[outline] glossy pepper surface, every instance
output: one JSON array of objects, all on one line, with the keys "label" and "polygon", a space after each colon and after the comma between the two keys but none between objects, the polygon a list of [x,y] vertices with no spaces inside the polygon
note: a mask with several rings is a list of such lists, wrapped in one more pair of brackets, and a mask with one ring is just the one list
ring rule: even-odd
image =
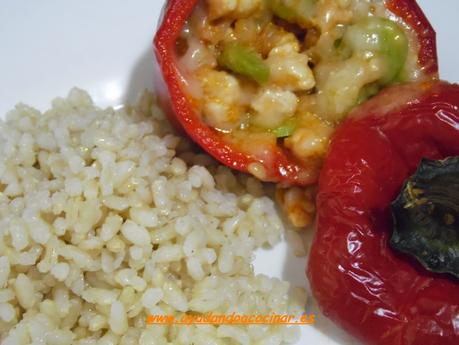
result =
[{"label": "glossy pepper surface", "polygon": [[[279,182],[296,185],[308,185],[316,182],[318,178],[315,167],[308,166],[307,162],[301,162],[297,159],[286,149],[275,146],[270,148],[269,155],[264,154],[262,158],[249,153],[240,147],[225,142],[222,134],[203,123],[200,116],[194,109],[191,101],[185,90],[183,77],[177,66],[176,43],[188,18],[197,4],[199,0],[169,0],[166,4],[154,42],[155,52],[161,71],[161,75],[157,75],[156,83],[161,102],[169,104],[171,109],[169,115],[173,122],[183,128],[188,135],[211,155],[224,164],[232,168],[242,171],[247,172],[252,163],[262,164],[266,181]],[[435,76],[437,72],[435,33],[428,21],[414,0],[388,0],[385,5],[389,10],[411,27],[419,42],[419,51],[418,60],[426,74]]]},{"label": "glossy pepper surface", "polygon": [[420,84],[410,84],[391,87],[353,111],[335,133],[320,177],[317,201],[317,230],[311,251],[307,271],[313,292],[325,314],[366,344],[389,345],[448,345],[459,344],[459,280],[453,277],[432,273],[423,268],[418,262],[392,249],[389,242],[393,227],[390,206],[399,193],[406,179],[413,174],[423,158],[436,160],[459,155],[459,86],[441,82],[428,82]]}]

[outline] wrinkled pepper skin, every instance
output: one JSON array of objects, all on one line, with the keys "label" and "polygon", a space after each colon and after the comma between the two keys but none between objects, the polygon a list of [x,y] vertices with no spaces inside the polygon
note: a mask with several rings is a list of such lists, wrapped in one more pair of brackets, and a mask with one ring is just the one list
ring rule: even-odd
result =
[{"label": "wrinkled pepper skin", "polygon": [[405,180],[415,171],[422,158],[439,159],[459,155],[459,85],[436,81],[419,84],[410,84],[391,87],[353,111],[335,133],[320,177],[317,201],[317,232],[313,241],[307,272],[313,292],[324,314],[366,344],[379,345],[459,345],[459,281],[453,277],[427,272],[418,262],[389,248],[389,240],[392,233],[391,203],[399,193]]},{"label": "wrinkled pepper skin", "polygon": [[[251,154],[237,146],[225,142],[222,134],[203,123],[199,115],[193,108],[190,98],[184,90],[183,83],[183,78],[177,66],[175,51],[175,44],[187,20],[198,2],[198,0],[169,0],[166,4],[154,42],[155,53],[161,73],[157,73],[155,83],[162,105],[170,109],[169,116],[173,122],[185,131],[191,138],[211,155],[222,163],[233,168],[247,173],[250,163],[262,163],[266,172],[264,180],[274,182],[281,182],[292,185],[307,185],[317,182],[318,176],[314,167],[298,160],[288,150],[275,146],[270,148],[269,159]],[[427,74],[435,77],[437,73],[437,63],[435,33],[428,21],[414,0],[388,0],[386,4],[387,8],[411,26],[416,34],[419,42],[419,63]]]}]

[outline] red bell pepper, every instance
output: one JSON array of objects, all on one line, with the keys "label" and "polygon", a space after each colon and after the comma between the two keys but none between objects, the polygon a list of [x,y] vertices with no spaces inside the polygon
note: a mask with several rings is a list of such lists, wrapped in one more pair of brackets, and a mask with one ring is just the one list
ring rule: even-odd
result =
[{"label": "red bell pepper", "polygon": [[445,276],[429,272],[418,263],[395,251],[389,247],[388,240],[392,231],[390,205],[400,190],[404,182],[415,170],[422,158],[437,159],[459,155],[459,85],[452,85],[445,82],[430,82],[422,84],[412,84],[391,87],[353,111],[335,133],[320,177],[317,201],[317,232],[312,246],[307,272],[313,292],[325,314],[366,344],[389,345],[448,345],[459,344],[459,281]]},{"label": "red bell pepper", "polygon": [[[285,182],[289,184],[304,185],[315,183],[317,179],[316,169],[298,160],[287,150],[276,146],[272,148],[268,159],[255,156],[242,151],[240,147],[226,143],[221,133],[211,128],[201,121],[200,116],[194,111],[189,98],[183,87],[183,79],[176,63],[175,44],[187,20],[198,2],[198,0],[169,0],[166,4],[159,28],[154,41],[155,52],[163,77],[163,81],[157,81],[157,86],[165,82],[166,90],[162,87],[157,87],[163,105],[170,102],[172,110],[169,114],[173,122],[181,126],[190,137],[216,159],[230,167],[247,173],[250,163],[262,163],[266,172],[264,180],[275,182]],[[437,63],[435,33],[428,21],[414,0],[386,0],[387,8],[411,26],[419,41],[419,62],[427,74],[437,75]],[[159,74],[156,78],[160,78]]]}]

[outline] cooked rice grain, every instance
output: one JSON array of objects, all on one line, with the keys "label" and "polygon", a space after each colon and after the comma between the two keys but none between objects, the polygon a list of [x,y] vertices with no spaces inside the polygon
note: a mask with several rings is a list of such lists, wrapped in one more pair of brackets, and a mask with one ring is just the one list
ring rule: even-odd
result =
[{"label": "cooked rice grain", "polygon": [[247,314],[278,312],[301,313],[306,295],[297,291],[289,298],[289,283],[254,274],[252,263],[255,250],[261,246],[277,244],[284,230],[271,199],[264,196],[261,184],[252,178],[237,176],[204,155],[191,153],[189,143],[173,134],[152,94],[144,94],[136,106],[118,110],[96,108],[87,93],[74,88],[66,99],[60,98],[53,101],[53,108],[43,114],[25,105],[18,105],[0,125],[0,342],[5,345],[42,344],[265,344],[291,343],[298,339],[299,329],[276,326],[168,326],[146,325],[147,314],[218,313],[237,312]]}]

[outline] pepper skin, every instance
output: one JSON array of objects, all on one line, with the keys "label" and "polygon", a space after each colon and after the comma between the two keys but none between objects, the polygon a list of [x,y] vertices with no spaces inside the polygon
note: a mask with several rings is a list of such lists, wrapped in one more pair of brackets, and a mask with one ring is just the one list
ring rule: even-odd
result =
[{"label": "pepper skin", "polygon": [[459,155],[459,86],[441,82],[393,86],[387,89],[360,107],[355,109],[338,129],[335,134],[320,177],[317,201],[317,232],[313,241],[307,272],[313,292],[324,314],[366,344],[381,345],[459,345],[459,279],[429,272],[417,262],[389,248],[389,241],[392,231],[390,204],[397,196],[404,182],[416,169],[422,158],[439,159]]},{"label": "pepper skin", "polygon": [[[202,122],[200,117],[193,108],[192,102],[184,90],[183,85],[183,80],[176,63],[175,47],[177,39],[181,33],[186,21],[189,17],[199,0],[169,0],[166,4],[154,42],[155,53],[161,72],[156,77],[155,83],[162,105],[169,105],[169,116],[173,122],[183,129],[191,138],[211,155],[222,163],[232,168],[245,172],[249,171],[249,166],[253,163],[258,163],[263,165],[265,173],[262,179],[266,181],[281,182],[291,185],[308,185],[317,182],[316,167],[300,161],[293,156],[288,150],[276,146],[270,147],[268,156],[265,151],[262,157],[251,154],[237,146],[224,141],[222,133],[211,128]],[[417,36],[419,43],[419,62],[426,74],[435,77],[437,73],[437,63],[435,33],[428,21],[414,0],[388,0],[385,6],[412,28]]]}]

